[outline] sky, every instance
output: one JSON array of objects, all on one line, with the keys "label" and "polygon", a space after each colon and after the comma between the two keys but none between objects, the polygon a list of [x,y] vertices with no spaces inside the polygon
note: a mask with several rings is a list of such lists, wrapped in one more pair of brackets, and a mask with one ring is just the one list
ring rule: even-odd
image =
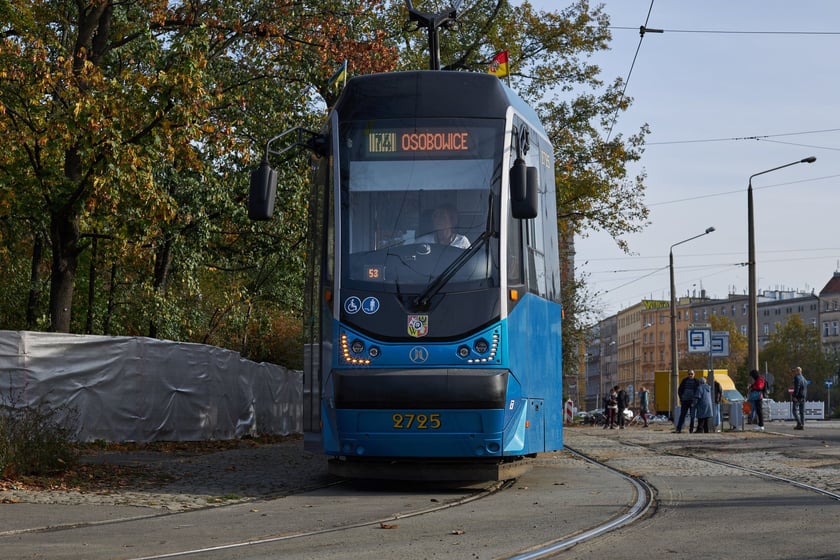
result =
[{"label": "sky", "polygon": [[[748,292],[747,188],[750,176],[812,156],[818,159],[753,177],[757,291],[782,289],[819,292],[840,267],[840,57],[840,1],[828,0],[604,0],[605,10],[610,14],[613,39],[610,50],[590,59],[601,67],[606,81],[618,76],[628,80],[625,94],[633,99],[632,107],[616,119],[613,134],[631,135],[647,122],[651,129],[641,161],[630,167],[631,176],[643,170],[647,175],[644,201],[650,210],[649,223],[641,233],[625,236],[631,254],[623,253],[609,236],[600,232],[576,239],[576,262],[605,318],[644,299],[670,300],[669,257],[670,246],[714,227],[716,231],[673,248],[676,296],[705,293],[712,298]],[[566,5],[562,0],[531,0],[536,8],[546,10]],[[639,26],[665,31],[645,34],[640,46]]]}]

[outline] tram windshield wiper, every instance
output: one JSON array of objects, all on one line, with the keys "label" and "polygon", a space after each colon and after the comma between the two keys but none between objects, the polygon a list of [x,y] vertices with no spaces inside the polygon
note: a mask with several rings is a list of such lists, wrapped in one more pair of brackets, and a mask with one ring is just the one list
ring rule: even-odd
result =
[{"label": "tram windshield wiper", "polygon": [[434,297],[451,279],[489,240],[492,236],[496,234],[493,217],[493,202],[494,194],[491,190],[489,197],[489,206],[486,226],[485,230],[467,250],[457,258],[431,282],[424,292],[419,295],[414,301],[414,305],[420,308],[424,308],[428,306],[432,297]]}]

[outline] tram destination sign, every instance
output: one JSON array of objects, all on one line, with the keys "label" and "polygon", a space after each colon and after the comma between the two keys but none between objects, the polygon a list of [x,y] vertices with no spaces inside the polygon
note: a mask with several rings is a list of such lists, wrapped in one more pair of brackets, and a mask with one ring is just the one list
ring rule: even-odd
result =
[{"label": "tram destination sign", "polygon": [[408,152],[470,152],[470,133],[465,131],[376,131],[368,133],[368,152],[372,154]]},{"label": "tram destination sign", "polygon": [[361,137],[362,158],[366,159],[467,158],[488,158],[488,151],[492,152],[494,145],[494,129],[486,126],[465,125],[456,127],[450,126],[390,128],[372,128],[365,130]]}]

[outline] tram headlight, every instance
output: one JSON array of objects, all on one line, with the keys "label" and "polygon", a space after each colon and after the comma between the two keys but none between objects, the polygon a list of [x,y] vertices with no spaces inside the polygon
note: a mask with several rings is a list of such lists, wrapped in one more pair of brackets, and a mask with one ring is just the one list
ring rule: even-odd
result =
[{"label": "tram headlight", "polygon": [[364,351],[365,347],[364,343],[360,340],[359,339],[355,339],[351,344],[351,350],[356,354],[360,354]]},{"label": "tram headlight", "polygon": [[467,358],[468,357],[470,353],[470,349],[469,347],[465,345],[461,345],[457,350],[457,352],[458,356],[462,358]]},{"label": "tram headlight", "polygon": [[380,350],[377,346],[374,346],[370,347],[369,352],[370,357],[375,358],[379,356],[380,354]]},{"label": "tram headlight", "polygon": [[488,341],[482,338],[478,338],[474,343],[473,349],[479,354],[483,354],[487,352],[489,348],[489,344]]}]

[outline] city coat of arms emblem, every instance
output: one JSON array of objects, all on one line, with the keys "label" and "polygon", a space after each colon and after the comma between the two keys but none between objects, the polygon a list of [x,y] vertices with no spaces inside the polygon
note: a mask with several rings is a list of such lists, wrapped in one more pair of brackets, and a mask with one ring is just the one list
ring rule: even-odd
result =
[{"label": "city coat of arms emblem", "polygon": [[407,322],[407,331],[410,336],[417,338],[426,336],[428,333],[428,315],[409,315]]}]

